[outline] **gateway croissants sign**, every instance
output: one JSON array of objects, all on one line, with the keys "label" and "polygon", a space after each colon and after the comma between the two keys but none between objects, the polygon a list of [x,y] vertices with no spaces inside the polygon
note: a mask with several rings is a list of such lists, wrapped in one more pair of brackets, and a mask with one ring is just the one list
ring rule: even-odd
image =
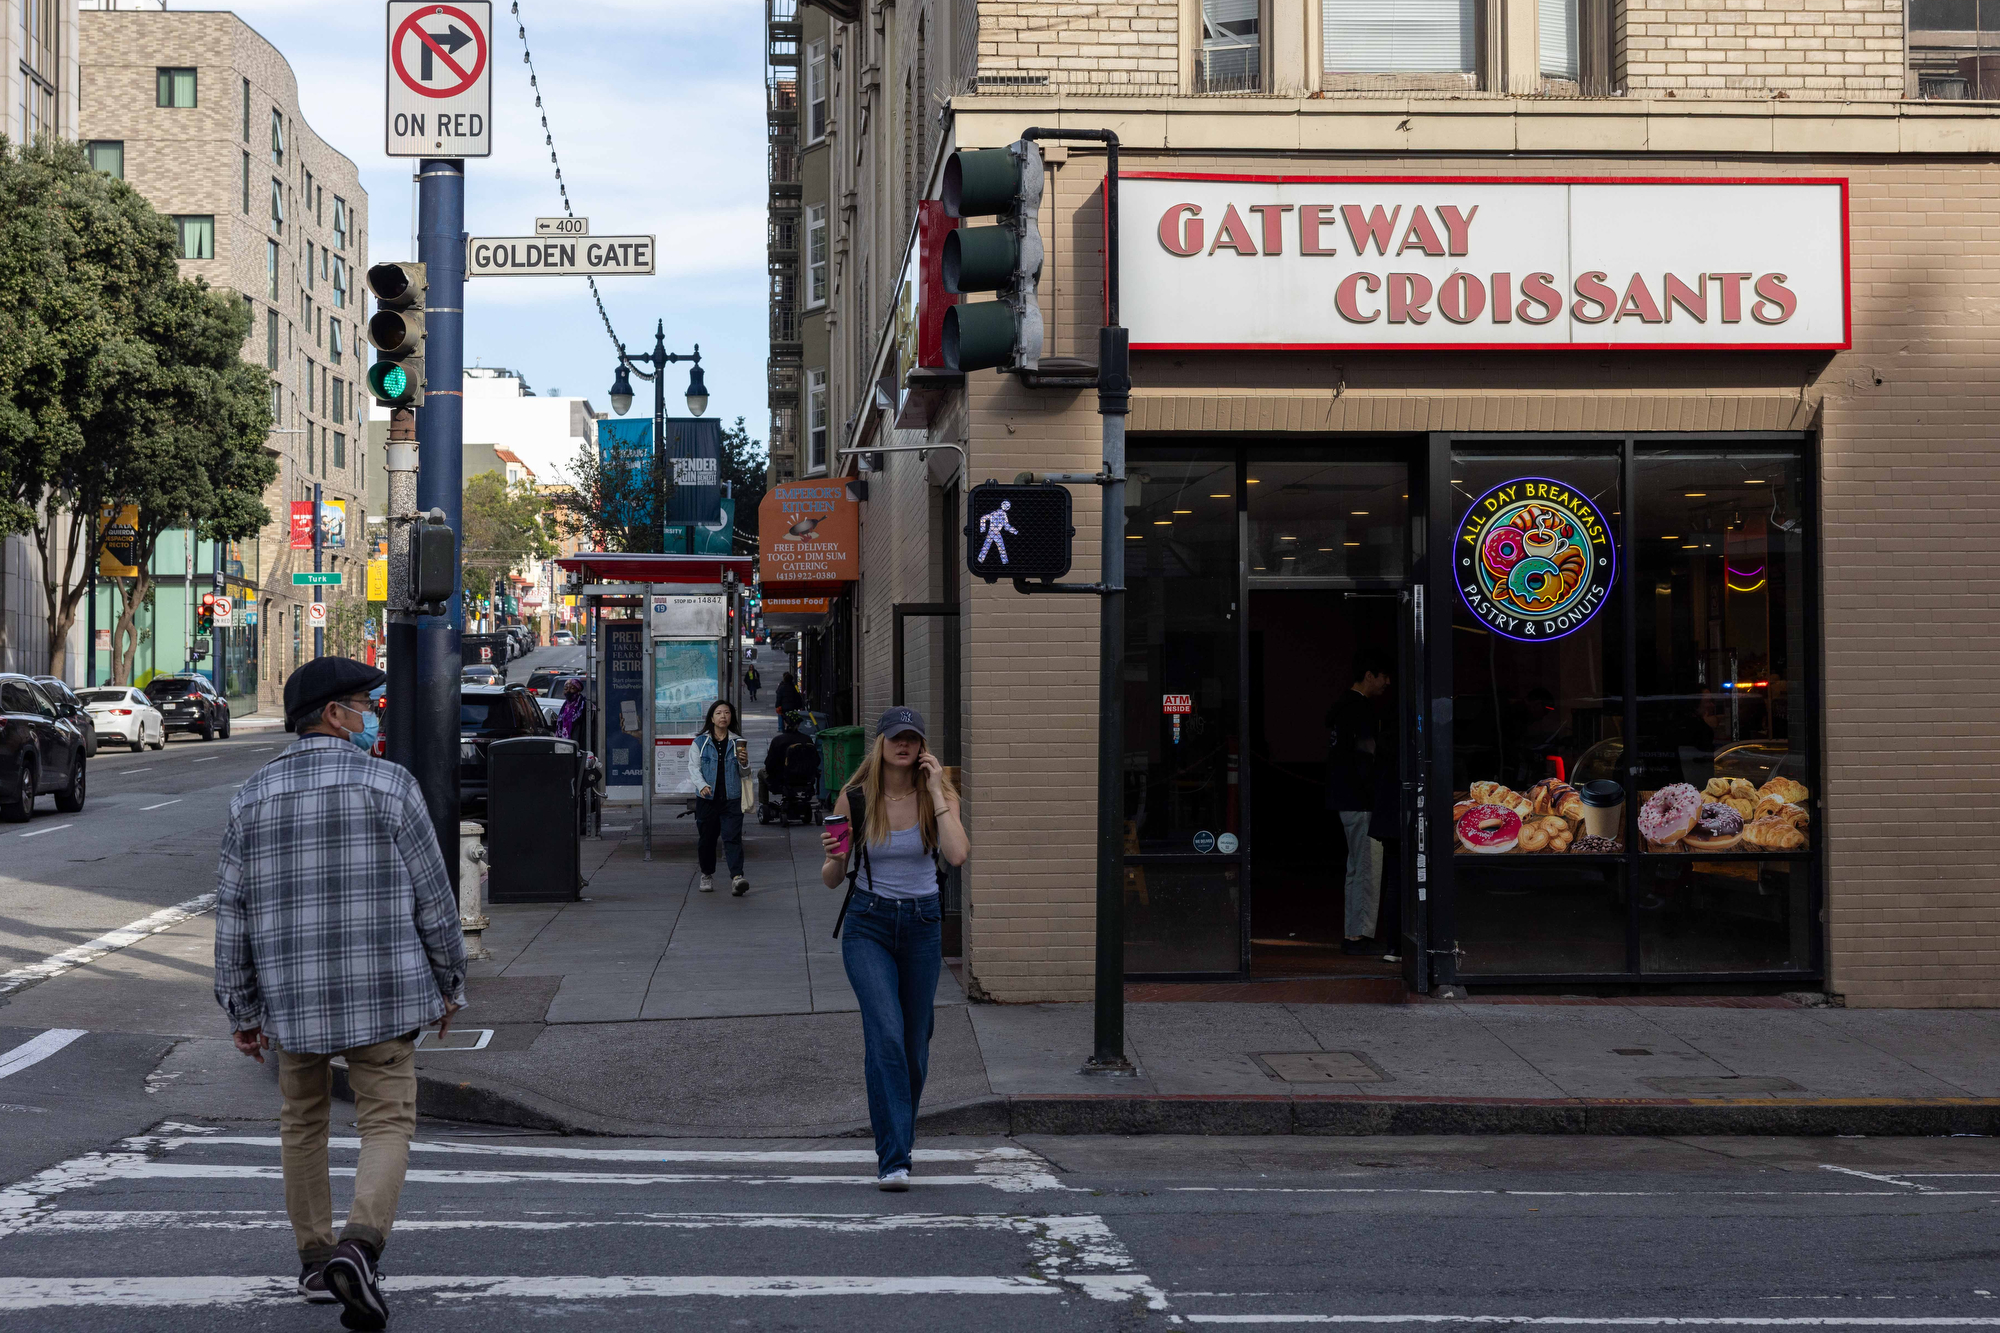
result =
[{"label": "gateway croissants sign", "polygon": [[1850,345],[1845,181],[1837,179],[1713,180],[1381,178],[1134,173],[1121,177],[1123,314],[1135,349],[1731,348],[1840,349]]}]

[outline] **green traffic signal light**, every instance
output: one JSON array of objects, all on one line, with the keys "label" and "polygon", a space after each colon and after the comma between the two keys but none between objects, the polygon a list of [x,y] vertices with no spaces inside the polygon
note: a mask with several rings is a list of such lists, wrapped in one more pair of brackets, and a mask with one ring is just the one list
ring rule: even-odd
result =
[{"label": "green traffic signal light", "polygon": [[371,393],[375,398],[391,406],[401,406],[411,398],[409,376],[403,365],[393,362],[382,361],[370,366],[368,373],[368,381]]}]

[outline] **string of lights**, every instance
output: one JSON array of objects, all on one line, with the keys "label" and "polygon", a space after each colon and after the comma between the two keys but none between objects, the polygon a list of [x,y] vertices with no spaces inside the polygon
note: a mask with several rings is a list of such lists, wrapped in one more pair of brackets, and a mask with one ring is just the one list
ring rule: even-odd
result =
[{"label": "string of lights", "polygon": [[[513,0],[510,9],[523,50],[523,62],[529,70],[529,82],[550,158],[565,217],[574,218],[574,214],[553,140],[532,56],[521,17],[519,0]],[[585,276],[608,336],[623,360],[623,346],[614,329],[593,276]]]}]

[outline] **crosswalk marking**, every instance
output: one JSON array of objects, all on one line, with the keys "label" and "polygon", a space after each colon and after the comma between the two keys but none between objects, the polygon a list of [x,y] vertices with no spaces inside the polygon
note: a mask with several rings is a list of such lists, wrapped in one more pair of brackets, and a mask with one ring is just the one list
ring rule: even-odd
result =
[{"label": "crosswalk marking", "polygon": [[65,1029],[51,1029],[12,1049],[0,1054],[0,1079],[4,1079],[49,1057],[87,1034],[87,1030]]},{"label": "crosswalk marking", "polygon": [[60,952],[38,962],[0,973],[0,999],[16,992],[173,927],[212,908],[216,895],[210,892],[172,907],[162,909],[124,927],[108,932],[85,943]]}]

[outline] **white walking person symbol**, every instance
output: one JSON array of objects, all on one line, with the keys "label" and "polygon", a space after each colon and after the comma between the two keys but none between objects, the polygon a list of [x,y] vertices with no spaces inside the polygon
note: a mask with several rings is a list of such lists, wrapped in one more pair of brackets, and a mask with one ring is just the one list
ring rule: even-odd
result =
[{"label": "white walking person symbol", "polygon": [[999,508],[979,518],[979,527],[986,536],[976,560],[984,561],[992,548],[998,547],[1000,561],[1003,565],[1009,563],[1003,533],[1019,533],[1008,521],[1007,512],[1011,506],[1011,501],[1003,501]]}]

